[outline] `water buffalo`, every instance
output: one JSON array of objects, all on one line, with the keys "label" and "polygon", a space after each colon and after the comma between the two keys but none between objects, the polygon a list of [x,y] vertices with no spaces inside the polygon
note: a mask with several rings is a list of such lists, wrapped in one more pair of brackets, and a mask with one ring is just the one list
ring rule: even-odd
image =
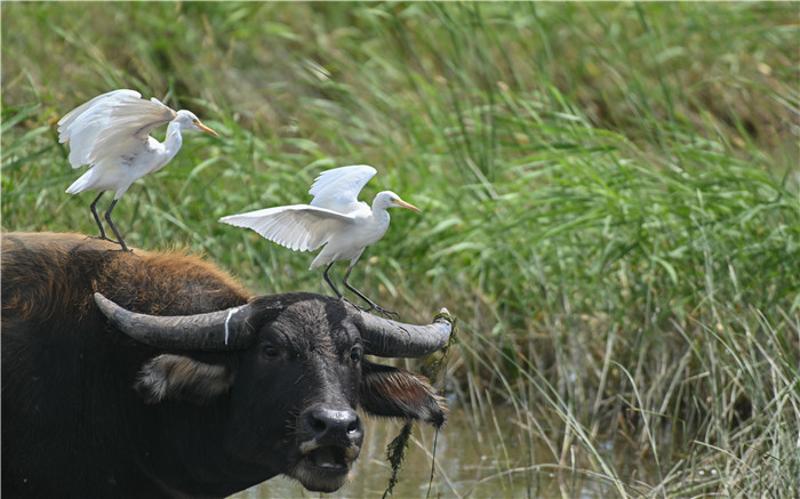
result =
[{"label": "water buffalo", "polygon": [[178,253],[120,252],[114,244],[75,234],[7,234],[2,239],[2,497],[73,497],[77,498],[132,497],[221,497],[281,474],[295,478],[312,491],[333,491],[341,487],[360,450],[364,432],[356,408],[375,415],[421,420],[439,426],[445,421],[445,405],[425,378],[404,370],[367,361],[365,354],[387,357],[416,357],[436,351],[448,341],[452,324],[444,317],[424,326],[404,324],[365,313],[344,301],[307,292],[253,297],[230,277],[202,259]]}]

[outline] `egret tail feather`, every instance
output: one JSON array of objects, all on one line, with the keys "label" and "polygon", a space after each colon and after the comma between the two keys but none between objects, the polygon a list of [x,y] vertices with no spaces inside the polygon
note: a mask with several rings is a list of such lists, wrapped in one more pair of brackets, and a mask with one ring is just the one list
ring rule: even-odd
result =
[{"label": "egret tail feather", "polygon": [[86,190],[90,187],[89,184],[88,173],[80,177],[74,182],[69,186],[65,192],[68,194],[78,194]]}]

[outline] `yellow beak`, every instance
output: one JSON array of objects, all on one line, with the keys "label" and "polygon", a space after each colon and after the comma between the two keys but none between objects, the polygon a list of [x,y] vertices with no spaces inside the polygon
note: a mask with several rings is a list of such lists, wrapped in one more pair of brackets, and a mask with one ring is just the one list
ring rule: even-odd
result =
[{"label": "yellow beak", "polygon": [[400,199],[399,199],[395,202],[398,207],[409,209],[420,214],[421,210],[415,206]]},{"label": "yellow beak", "polygon": [[219,138],[219,134],[212,129],[202,123],[203,122],[198,121],[195,125],[196,126],[202,131]]}]

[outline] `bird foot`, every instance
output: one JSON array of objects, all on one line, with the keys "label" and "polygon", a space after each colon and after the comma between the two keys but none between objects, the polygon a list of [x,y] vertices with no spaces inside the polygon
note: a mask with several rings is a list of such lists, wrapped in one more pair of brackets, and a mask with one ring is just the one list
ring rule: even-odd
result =
[{"label": "bird foot", "polygon": [[360,310],[364,311],[365,309],[362,307],[354,303],[350,300],[347,298],[343,296],[340,296],[339,299],[348,304]]},{"label": "bird foot", "polygon": [[104,235],[100,235],[102,236],[88,236],[88,238],[98,240],[102,240],[110,242],[116,244],[120,244],[120,242],[116,240],[110,238]]},{"label": "bird foot", "polygon": [[340,297],[341,300],[347,303],[363,312],[370,312],[373,310],[385,316],[390,317],[395,319],[399,318],[399,314],[393,311],[385,309],[374,303],[370,302],[368,306],[364,307],[354,303],[345,297]]},{"label": "bird foot", "polygon": [[399,318],[399,314],[393,311],[385,309],[376,304],[371,304],[374,305],[367,310],[371,310],[373,308],[380,314],[393,319],[397,319]]},{"label": "bird foot", "polygon": [[124,241],[120,241],[112,239],[104,235],[99,236],[86,236],[91,239],[108,241],[109,242],[120,245],[119,251],[128,252],[133,252],[133,250],[127,247]]}]

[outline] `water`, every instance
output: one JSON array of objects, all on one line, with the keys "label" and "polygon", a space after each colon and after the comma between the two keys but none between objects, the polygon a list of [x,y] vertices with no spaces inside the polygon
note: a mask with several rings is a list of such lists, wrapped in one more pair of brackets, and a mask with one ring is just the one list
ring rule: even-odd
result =
[{"label": "water", "polygon": [[[560,453],[561,449],[550,449],[545,444],[529,446],[528,429],[523,429],[513,411],[501,408],[479,426],[461,410],[451,412],[447,426],[439,433],[436,454],[437,466],[429,497],[611,497],[616,495],[610,482],[581,472],[569,471],[570,463],[559,467],[554,451]],[[365,421],[366,435],[361,454],[353,469],[349,482],[333,495],[308,492],[297,482],[284,477],[277,477],[233,496],[237,499],[264,499],[313,497],[380,498],[387,485],[391,472],[386,456],[386,447],[401,429],[401,424],[391,420],[376,418]],[[434,431],[416,425],[392,498],[425,498],[428,492]],[[604,449],[613,453],[613,446],[606,444]]]}]

